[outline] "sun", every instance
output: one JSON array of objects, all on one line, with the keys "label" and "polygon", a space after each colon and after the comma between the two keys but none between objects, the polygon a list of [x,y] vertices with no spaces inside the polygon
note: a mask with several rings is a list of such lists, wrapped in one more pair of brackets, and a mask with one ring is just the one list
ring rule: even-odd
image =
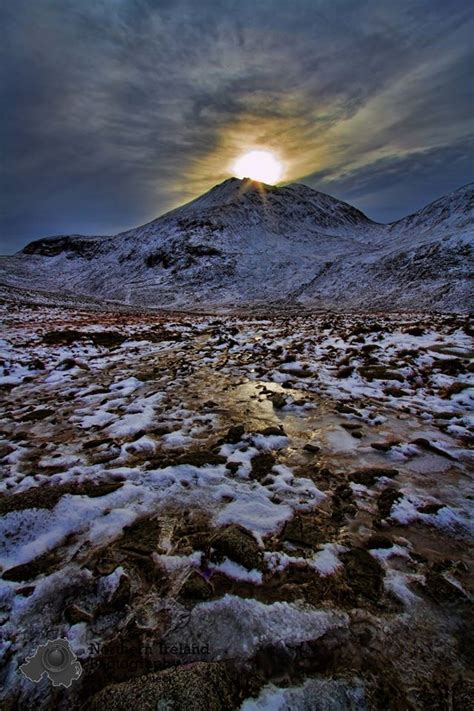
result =
[{"label": "sun", "polygon": [[282,164],[271,151],[263,150],[253,150],[238,158],[233,167],[233,173],[238,178],[243,178],[247,177],[253,180],[270,184],[274,184],[278,182],[282,174]]}]

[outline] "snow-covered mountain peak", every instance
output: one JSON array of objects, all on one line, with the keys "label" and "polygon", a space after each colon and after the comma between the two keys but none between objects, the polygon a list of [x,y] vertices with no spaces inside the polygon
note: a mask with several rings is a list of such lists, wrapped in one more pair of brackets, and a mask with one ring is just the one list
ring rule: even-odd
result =
[{"label": "snow-covered mountain peak", "polygon": [[474,212],[474,185],[468,185],[391,225],[376,224],[353,206],[302,184],[272,186],[246,179],[229,178],[194,200],[142,226],[111,237],[65,236],[36,240],[17,255],[0,259],[0,282],[11,286],[106,298],[138,305],[185,307],[225,307],[297,303],[322,308],[429,308],[455,310],[466,308],[474,301],[470,281]]},{"label": "snow-covered mountain peak", "polygon": [[290,229],[293,233],[295,224],[333,234],[344,234],[349,230],[374,224],[360,211],[344,202],[304,185],[296,183],[279,187],[245,178],[241,179],[230,178],[210,189],[200,197],[175,210],[170,214],[196,214],[214,216],[220,215],[237,220],[243,224],[260,222],[271,228],[278,223],[277,232],[281,232]]}]

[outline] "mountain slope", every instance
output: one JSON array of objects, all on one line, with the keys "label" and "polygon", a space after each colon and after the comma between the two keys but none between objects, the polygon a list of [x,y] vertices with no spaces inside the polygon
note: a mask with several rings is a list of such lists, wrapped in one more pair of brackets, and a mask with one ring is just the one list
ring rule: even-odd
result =
[{"label": "mountain slope", "polygon": [[0,259],[0,281],[15,286],[107,298],[133,304],[177,307],[299,303],[314,307],[419,308],[456,310],[466,308],[473,291],[469,281],[474,226],[474,185],[468,185],[391,225],[379,225],[348,204],[300,184],[278,188],[250,181],[231,178],[189,203],[141,227],[110,237],[61,236],[34,241],[16,255]]}]

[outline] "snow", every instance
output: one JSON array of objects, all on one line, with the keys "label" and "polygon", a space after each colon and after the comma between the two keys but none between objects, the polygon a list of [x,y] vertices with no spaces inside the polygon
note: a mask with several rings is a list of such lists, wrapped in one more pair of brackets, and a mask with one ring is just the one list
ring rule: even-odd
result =
[{"label": "snow", "polygon": [[[411,614],[420,614],[423,577],[439,547],[423,543],[432,536],[454,549],[461,562],[472,526],[469,432],[471,400],[446,395],[446,389],[469,378],[470,339],[465,318],[449,315],[379,314],[375,316],[318,314],[265,318],[249,314],[220,317],[200,315],[162,316],[139,314],[120,326],[126,339],[119,348],[96,348],[80,341],[69,346],[48,347],[42,338],[49,329],[96,328],[117,316],[46,307],[9,306],[0,304],[6,326],[0,375],[19,377],[17,383],[4,389],[9,405],[1,414],[1,501],[24,502],[23,495],[37,496],[43,488],[67,487],[53,507],[11,511],[0,518],[0,563],[3,571],[54,551],[59,567],[47,566],[27,581],[0,580],[0,619],[7,642],[0,647],[7,661],[6,687],[16,693],[18,661],[48,637],[67,636],[77,651],[101,635],[105,642],[120,626],[121,615],[144,613],[151,625],[164,604],[188,616],[190,640],[209,641],[217,656],[245,658],[266,644],[300,643],[348,622],[336,601],[322,607],[281,602],[270,605],[232,595],[205,603],[182,603],[179,590],[189,574],[201,573],[212,588],[214,572],[243,583],[254,597],[278,596],[279,572],[290,582],[302,567],[308,579],[342,574],[343,556],[376,533],[393,537],[392,528],[403,529],[390,548],[369,550],[383,568],[385,590],[398,598]],[[235,522],[254,534],[265,562],[262,570],[247,570],[229,558],[210,563],[208,542],[219,528]],[[161,528],[147,556],[169,585],[165,594],[143,584],[133,549],[120,548],[125,527],[152,516]],[[284,524],[300,513],[321,522],[325,537],[320,545],[293,546],[285,537]],[[405,376],[403,397],[386,396],[387,380],[365,378],[363,344],[381,346],[370,354],[379,366],[393,368]],[[296,689],[263,690],[259,703],[281,702],[296,708],[312,699],[309,687],[302,697]],[[105,613],[99,606],[116,591],[123,573],[130,579],[133,595],[129,607]],[[399,474],[362,485],[350,480],[354,471],[368,467],[395,467]],[[388,485],[401,494],[381,529],[377,529],[378,499]],[[272,378],[282,364],[292,361],[310,365],[310,378],[286,371],[288,387],[277,386]],[[332,516],[336,486],[344,483],[352,509],[340,522]],[[180,332],[185,342],[141,339],[138,334],[165,322],[167,331]],[[93,614],[92,623],[68,624],[63,611],[71,601]],[[441,351],[457,352],[462,372],[452,375],[436,368]],[[61,373],[64,379],[49,381],[61,359],[73,357],[88,367]],[[263,452],[269,469],[255,480],[251,466]],[[452,584],[468,589],[462,566],[451,569]],[[240,442],[225,443],[230,425],[244,425]],[[339,360],[349,359],[355,370],[349,378],[338,378]],[[281,392],[290,404],[283,411],[273,406],[271,392]],[[96,563],[100,555],[119,567],[106,576]],[[93,494],[94,484],[121,483],[114,492]],[[442,451],[437,453],[411,443],[421,436]],[[406,329],[422,320],[426,332],[421,336],[406,333]],[[76,484],[91,487],[90,493],[66,493]],[[363,436],[356,440],[344,426],[358,425]],[[372,443],[394,443],[388,452],[372,449]],[[386,623],[383,597],[376,625]],[[318,443],[321,451],[309,452],[303,448],[310,441]],[[421,513],[425,505],[440,506],[436,513]],[[286,434],[264,435],[269,425]],[[438,614],[447,620],[447,611],[440,604]],[[307,599],[304,585],[295,594]],[[363,325],[363,343],[355,339]],[[183,642],[183,628],[174,637]],[[342,404],[355,411],[339,411]]]},{"label": "snow", "polygon": [[217,564],[210,563],[208,568],[212,571],[216,571],[222,573],[227,576],[241,581],[248,582],[258,585],[262,583],[263,577],[262,573],[254,569],[248,570],[242,566],[226,558],[221,563]]},{"label": "snow", "polygon": [[328,611],[315,610],[300,604],[279,602],[268,605],[257,601],[226,594],[220,599],[197,605],[192,609],[190,621],[186,627],[166,637],[169,643],[173,645],[174,639],[190,646],[205,642],[213,649],[215,658],[220,659],[244,656],[250,657],[261,647],[281,641],[290,644],[316,639],[329,630],[347,625],[348,617],[345,613]]},{"label": "snow", "polygon": [[245,700],[241,706],[240,711],[308,711],[366,711],[368,707],[365,698],[364,686],[362,680],[351,680],[315,678],[306,680],[301,686],[288,687],[278,687],[273,684],[266,685],[261,691],[258,697]]},{"label": "snow", "polygon": [[321,550],[315,555],[310,564],[320,575],[325,576],[335,573],[342,565],[342,564],[337,557],[337,554],[348,550],[347,548],[341,545],[330,543],[323,545]]},{"label": "snow", "polygon": [[[231,179],[217,186],[201,197],[145,225],[113,237],[86,239],[76,236],[38,241],[17,255],[0,258],[0,281],[13,287],[97,297],[133,304],[185,307],[209,305],[234,307],[245,304],[288,301],[325,308],[424,308],[453,310],[466,309],[472,297],[469,279],[472,237],[472,184],[453,192],[413,215],[390,225],[376,224],[350,205],[302,185],[278,187],[264,186],[264,197],[252,183]],[[55,373],[49,376],[51,382],[70,379],[71,373]],[[94,258],[85,260],[81,252],[94,242]],[[77,247],[77,255],[66,249],[69,240]],[[139,334],[129,345],[140,347]],[[289,372],[292,364],[281,366]]]}]

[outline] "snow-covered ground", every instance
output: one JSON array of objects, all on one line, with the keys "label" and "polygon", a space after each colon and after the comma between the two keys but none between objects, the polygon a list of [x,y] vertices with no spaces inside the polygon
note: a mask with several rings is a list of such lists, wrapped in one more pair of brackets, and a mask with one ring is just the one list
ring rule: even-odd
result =
[{"label": "snow-covered ground", "polygon": [[[193,708],[287,709],[460,708],[469,696],[469,607],[472,601],[473,459],[472,325],[467,316],[402,314],[208,316],[173,313],[100,312],[2,303],[0,390],[3,404],[0,426],[0,607],[3,699],[8,708],[121,708],[134,703],[143,708],[182,708],[189,685],[206,690],[208,706],[196,699]],[[37,686],[23,677],[18,668],[40,643],[66,636],[85,670],[69,690],[57,691],[45,678]],[[223,705],[219,706],[205,680],[217,678]],[[401,706],[389,706],[395,694]]]}]

